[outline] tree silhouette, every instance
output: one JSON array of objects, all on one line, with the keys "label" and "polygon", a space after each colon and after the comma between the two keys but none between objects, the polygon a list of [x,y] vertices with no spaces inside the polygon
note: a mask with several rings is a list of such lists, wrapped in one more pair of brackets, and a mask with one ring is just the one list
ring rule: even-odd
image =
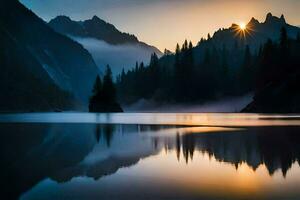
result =
[{"label": "tree silhouette", "polygon": [[106,102],[114,102],[116,98],[116,92],[114,84],[112,78],[112,72],[109,65],[107,65],[105,73],[103,80],[103,87],[102,91],[103,95],[103,101]]},{"label": "tree silhouette", "polygon": [[92,90],[93,94],[93,97],[97,97],[99,99],[101,98],[102,90],[102,83],[101,79],[99,75],[97,75],[96,80],[93,87],[93,92]]},{"label": "tree silhouette", "polygon": [[[122,112],[122,110],[120,106],[116,102],[116,90],[115,85],[112,79],[112,72],[109,66],[110,65],[107,65],[104,77],[103,78],[103,85],[99,76],[97,76],[93,89],[93,94],[91,98],[90,97],[89,108],[90,112]],[[125,80],[125,72],[123,73],[119,79],[124,80]]]},{"label": "tree silhouette", "polygon": [[211,40],[212,39],[210,33],[208,33],[207,40]]}]

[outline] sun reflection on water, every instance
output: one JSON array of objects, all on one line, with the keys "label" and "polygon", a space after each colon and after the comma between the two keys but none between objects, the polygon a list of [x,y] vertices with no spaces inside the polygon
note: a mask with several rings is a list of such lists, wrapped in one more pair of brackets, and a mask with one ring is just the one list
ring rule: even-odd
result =
[{"label": "sun reflection on water", "polygon": [[[138,166],[120,171],[120,172],[129,175],[133,170],[137,176],[145,174],[151,174],[151,178],[158,184],[167,184],[172,185],[180,190],[188,191],[188,192],[201,195],[206,194],[210,196],[221,197],[245,197],[250,195],[252,197],[263,197],[266,190],[282,192],[287,189],[284,185],[300,184],[300,177],[296,176],[292,178],[287,179],[278,171],[271,177],[266,167],[263,163],[255,170],[250,167],[245,163],[240,164],[237,168],[231,164],[219,161],[205,153],[201,152],[196,152],[192,161],[187,164],[184,159],[178,161],[176,158],[176,151],[162,151],[160,154],[141,161]],[[299,167],[294,163],[288,174],[289,178],[294,176],[292,175],[300,173]]]}]

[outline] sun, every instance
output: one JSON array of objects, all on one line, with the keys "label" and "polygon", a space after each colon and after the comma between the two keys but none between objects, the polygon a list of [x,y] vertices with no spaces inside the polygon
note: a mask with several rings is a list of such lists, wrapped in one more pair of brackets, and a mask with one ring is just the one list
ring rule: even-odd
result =
[{"label": "sun", "polygon": [[243,31],[247,29],[247,27],[246,23],[242,22],[239,24],[239,28]]},{"label": "sun", "polygon": [[251,23],[246,24],[245,22],[241,22],[237,24],[234,24],[233,28],[234,34],[234,35],[244,39],[247,39],[247,36],[251,36],[251,33],[255,31],[251,25]]}]

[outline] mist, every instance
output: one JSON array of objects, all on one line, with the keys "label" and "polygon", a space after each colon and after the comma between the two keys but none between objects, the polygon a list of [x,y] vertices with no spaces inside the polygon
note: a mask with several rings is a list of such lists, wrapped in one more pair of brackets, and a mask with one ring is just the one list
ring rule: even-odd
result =
[{"label": "mist", "polygon": [[153,52],[148,48],[138,44],[113,45],[111,45],[103,41],[91,38],[87,38],[71,37],[73,39],[81,44],[90,52],[94,59],[101,72],[104,72],[106,64],[109,64],[112,70],[114,76],[120,74],[123,68],[127,71],[128,69],[132,69],[135,65],[137,61],[142,62],[146,65],[150,62],[150,57]]},{"label": "mist", "polygon": [[127,112],[169,112],[190,113],[203,112],[207,113],[214,112],[228,113],[233,112],[239,112],[249,104],[253,99],[253,94],[249,94],[239,97],[228,97],[213,101],[201,104],[195,105],[173,104],[167,103],[169,104],[161,104],[151,100],[142,99],[135,103],[129,106],[123,108]]}]

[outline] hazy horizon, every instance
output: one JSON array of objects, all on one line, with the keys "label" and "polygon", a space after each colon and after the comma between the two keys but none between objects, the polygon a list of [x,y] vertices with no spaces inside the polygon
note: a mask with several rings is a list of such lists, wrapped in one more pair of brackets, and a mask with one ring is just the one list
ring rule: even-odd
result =
[{"label": "hazy horizon", "polygon": [[300,6],[300,1],[294,0],[288,0],[284,1],[276,0],[263,0],[245,1],[229,0],[225,1],[215,0],[210,1],[206,0],[188,0],[184,1],[175,0],[171,1],[165,0],[154,0],[150,1],[140,0],[116,0],[112,1],[106,0],[91,0],[87,1],[79,0],[75,3],[70,0],[61,1],[55,0],[46,0],[42,1],[34,0],[21,0],[27,7],[31,9],[38,15],[47,21],[58,15],[66,15],[76,20],[82,20],[91,18],[94,14],[113,24],[121,31],[128,32],[136,35],[140,40],[157,47],[161,50],[165,48],[173,50],[177,42],[181,43],[186,39],[191,40],[195,45],[202,37],[206,37],[208,33],[213,33],[220,28],[227,27],[233,23],[248,22],[253,16],[260,21],[264,21],[267,13],[270,12],[274,15],[279,16],[283,13],[290,24],[300,25],[300,15],[297,13]]}]

